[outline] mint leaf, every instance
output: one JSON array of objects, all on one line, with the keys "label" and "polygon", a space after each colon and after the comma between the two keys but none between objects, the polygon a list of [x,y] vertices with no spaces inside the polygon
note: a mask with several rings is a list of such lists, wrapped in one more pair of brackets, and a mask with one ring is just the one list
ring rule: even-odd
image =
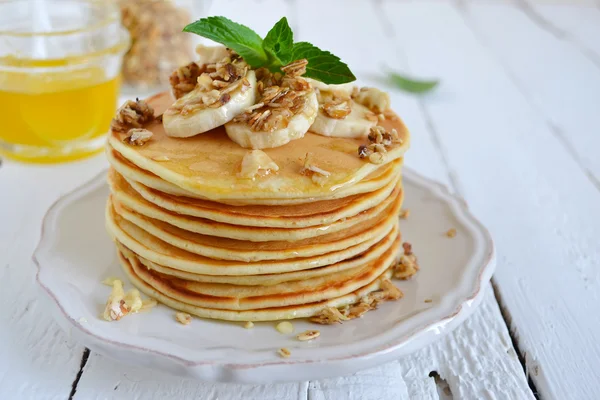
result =
[{"label": "mint leaf", "polygon": [[419,94],[428,92],[432,90],[439,84],[439,80],[418,80],[406,77],[393,72],[389,74],[390,81],[398,88],[402,90],[407,92]]},{"label": "mint leaf", "polygon": [[327,51],[323,51],[310,43],[305,42],[294,43],[291,60],[308,59],[308,64],[304,77],[312,78],[327,84],[339,84],[351,82],[357,80],[347,65],[340,60],[340,58]]},{"label": "mint leaf", "polygon": [[285,65],[292,61],[291,58],[293,46],[293,33],[285,16],[279,20],[267,34],[262,44],[263,48],[271,60],[270,62],[272,69],[278,71],[280,67]]},{"label": "mint leaf", "polygon": [[268,62],[268,58],[263,48],[263,41],[261,37],[251,29],[243,25],[234,22],[222,16],[211,17],[203,18],[186,26],[183,31],[194,33],[222,44],[238,53],[251,67],[256,68],[263,66]]}]

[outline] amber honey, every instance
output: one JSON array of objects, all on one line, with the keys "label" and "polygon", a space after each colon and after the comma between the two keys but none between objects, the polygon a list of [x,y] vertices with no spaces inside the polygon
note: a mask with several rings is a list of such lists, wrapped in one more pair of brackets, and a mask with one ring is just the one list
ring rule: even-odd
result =
[{"label": "amber honey", "polygon": [[[7,0],[0,3],[0,117],[0,156],[31,162],[55,162],[81,158],[101,151],[113,116],[117,106],[122,58],[129,45],[129,36],[120,23],[120,15],[115,5],[81,0],[46,0],[42,3]],[[22,19],[10,19],[9,15],[24,15]],[[72,18],[73,14],[81,17]]]},{"label": "amber honey", "polygon": [[92,68],[75,74],[61,73],[33,74],[4,72],[0,82],[6,82],[0,89],[0,109],[5,116],[0,134],[0,138],[4,143],[14,145],[14,151],[0,149],[6,155],[19,159],[34,159],[38,162],[49,162],[79,158],[96,152],[100,147],[92,143],[106,134],[117,104],[119,85],[119,78],[106,79],[102,70]]}]

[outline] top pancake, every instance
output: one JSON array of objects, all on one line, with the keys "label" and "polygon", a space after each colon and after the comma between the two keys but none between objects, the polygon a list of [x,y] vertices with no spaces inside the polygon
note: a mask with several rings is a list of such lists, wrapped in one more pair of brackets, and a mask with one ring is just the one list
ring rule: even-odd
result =
[{"label": "top pancake", "polygon": [[[112,131],[109,137],[109,145],[126,159],[140,168],[153,173],[173,185],[215,201],[234,200],[242,202],[246,199],[305,199],[310,202],[316,199],[328,199],[335,192],[348,187],[363,179],[374,171],[385,166],[385,164],[376,165],[358,157],[357,150],[360,145],[368,143],[366,139],[331,138],[309,133],[302,138],[276,148],[263,150],[279,167],[279,172],[252,180],[238,177],[241,160],[248,151],[229,139],[223,127],[189,138],[180,139],[166,136],[161,122],[155,122],[144,127],[153,132],[152,138],[142,146],[133,146],[122,143],[127,134]],[[387,129],[396,128],[403,143],[390,146],[386,156],[386,163],[401,158],[409,145],[409,134],[401,120],[387,119],[379,123]],[[300,173],[307,153],[311,154],[312,163],[331,174],[322,186],[314,183],[311,178]],[[154,109],[156,115],[161,114],[174,101],[169,93],[161,93],[146,100]],[[155,161],[156,156],[167,157],[167,161]]]}]

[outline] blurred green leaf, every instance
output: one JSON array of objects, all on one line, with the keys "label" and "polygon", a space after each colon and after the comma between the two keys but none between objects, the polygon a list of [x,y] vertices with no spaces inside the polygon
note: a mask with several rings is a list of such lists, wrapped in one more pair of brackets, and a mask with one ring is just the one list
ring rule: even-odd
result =
[{"label": "blurred green leaf", "polygon": [[419,80],[411,78],[406,77],[397,73],[391,72],[389,75],[389,79],[392,84],[399,89],[410,93],[421,94],[426,93],[432,90],[437,87],[440,81],[438,79],[430,80]]}]

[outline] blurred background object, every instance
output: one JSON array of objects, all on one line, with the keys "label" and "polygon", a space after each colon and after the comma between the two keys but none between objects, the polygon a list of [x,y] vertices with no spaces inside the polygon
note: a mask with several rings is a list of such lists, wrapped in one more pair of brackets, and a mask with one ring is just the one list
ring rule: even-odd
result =
[{"label": "blurred background object", "polygon": [[122,57],[130,46],[129,34],[122,28],[119,8],[112,2],[86,0],[0,0],[0,107],[3,125],[0,131],[0,154],[7,157],[32,162],[53,162],[80,158],[98,152],[103,148],[105,136],[116,108],[119,92]]},{"label": "blurred background object", "polygon": [[177,68],[190,62],[194,57],[193,40],[191,35],[182,32],[183,27],[190,23],[194,17],[193,0],[117,0],[121,10],[123,24],[129,32],[131,37],[131,46],[124,59],[123,68],[123,78],[126,92],[131,92],[139,95],[140,91],[154,92],[168,87],[170,74]]}]

